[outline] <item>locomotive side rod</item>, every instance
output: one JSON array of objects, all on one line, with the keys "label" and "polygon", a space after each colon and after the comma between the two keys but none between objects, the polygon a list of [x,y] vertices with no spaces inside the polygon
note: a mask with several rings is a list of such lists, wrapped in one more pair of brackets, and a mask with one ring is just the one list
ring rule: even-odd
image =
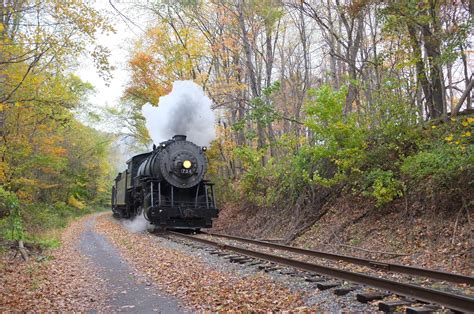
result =
[{"label": "locomotive side rod", "polygon": [[201,232],[207,235],[235,240],[248,243],[295,253],[314,257],[318,257],[332,260],[348,262],[354,264],[395,272],[425,277],[427,278],[457,283],[465,283],[474,286],[474,277],[430,269],[416,267],[393,263],[384,262],[345,255],[337,254],[314,250],[305,249],[292,246],[288,246],[269,242],[240,237],[208,232]]},{"label": "locomotive side rod", "polygon": [[466,312],[470,312],[474,307],[474,298],[463,296],[423,287],[375,277],[359,273],[351,272],[334,268],[311,263],[304,262],[274,255],[255,251],[208,240],[175,232],[168,232],[172,235],[218,248],[224,250],[232,251],[243,255],[268,261],[328,276],[389,291],[404,296],[430,303],[435,303],[457,311]]}]

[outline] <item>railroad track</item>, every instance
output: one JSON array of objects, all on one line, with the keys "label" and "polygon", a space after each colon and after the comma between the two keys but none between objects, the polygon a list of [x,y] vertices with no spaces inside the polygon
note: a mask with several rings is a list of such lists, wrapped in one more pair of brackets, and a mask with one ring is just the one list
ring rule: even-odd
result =
[{"label": "railroad track", "polygon": [[[262,252],[257,250],[250,249],[174,232],[169,232],[169,234],[186,240],[196,242],[225,251],[237,253],[242,256],[235,256],[233,260],[246,262],[255,259],[286,266],[315,274],[346,281],[383,290],[407,298],[396,301],[379,303],[379,309],[385,311],[393,311],[397,306],[413,304],[421,301],[428,304],[426,307],[414,309],[414,312],[426,310],[431,311],[437,310],[431,304],[436,304],[455,311],[474,312],[474,298],[458,294],[433,289],[364,274],[311,263],[295,259]],[[472,277],[425,269],[389,263],[380,263],[376,261],[348,256],[310,250],[250,239],[219,234],[208,233],[208,235],[259,245],[265,247],[287,251],[308,256],[313,256],[336,260],[341,260],[360,265],[380,268],[402,273],[426,277],[431,279],[444,280],[459,283],[466,283],[472,285],[473,281]],[[357,295],[358,300],[364,302],[385,298],[390,294],[383,293],[362,293]],[[338,287],[338,282],[326,281],[317,284],[320,289]],[[229,255],[223,253],[220,255]]]},{"label": "railroad track", "polygon": [[270,242],[222,234],[207,232],[201,232],[204,234],[219,238],[223,238],[256,245],[269,248],[300,254],[305,256],[322,258],[337,261],[341,261],[386,271],[411,275],[423,277],[435,280],[439,280],[469,285],[474,287],[474,277],[447,272],[424,268],[410,266],[394,263],[382,262],[375,260],[360,258],[352,256],[330,253],[322,251],[312,250],[278,244]]}]

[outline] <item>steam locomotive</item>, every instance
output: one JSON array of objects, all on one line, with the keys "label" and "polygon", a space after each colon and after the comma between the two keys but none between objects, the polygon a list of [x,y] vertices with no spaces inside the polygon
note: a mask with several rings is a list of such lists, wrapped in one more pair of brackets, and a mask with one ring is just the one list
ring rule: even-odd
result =
[{"label": "steam locomotive", "polygon": [[212,226],[212,219],[217,217],[218,213],[215,202],[214,191],[214,186],[211,182],[203,179],[207,169],[207,160],[205,155],[206,147],[200,147],[186,139],[186,135],[176,135],[170,140],[162,142],[157,146],[153,145],[153,151],[133,156],[127,163],[128,167],[116,177],[112,191],[112,210],[115,216],[121,218],[132,218],[143,213],[144,217],[154,225],[162,228],[179,229],[190,229],[197,230],[201,228],[208,228]]}]

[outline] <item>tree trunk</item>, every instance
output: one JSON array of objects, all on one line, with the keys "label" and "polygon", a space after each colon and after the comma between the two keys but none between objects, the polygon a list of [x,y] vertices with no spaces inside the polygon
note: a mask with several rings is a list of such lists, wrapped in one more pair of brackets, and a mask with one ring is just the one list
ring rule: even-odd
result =
[{"label": "tree trunk", "polygon": [[[465,51],[463,45],[460,45],[462,62],[463,64],[463,69],[465,80],[465,87],[467,91],[468,87],[470,80],[468,72],[468,65]],[[472,100],[471,95],[469,92],[466,97],[466,107],[467,109],[471,109],[472,107]],[[474,2],[474,0],[472,0],[471,3]]]},{"label": "tree trunk", "polygon": [[[241,0],[238,4],[239,16],[239,20],[240,28],[242,33],[243,47],[245,52],[246,58],[247,76],[250,82],[250,87],[252,98],[255,98],[260,96],[259,90],[257,84],[257,79],[255,70],[252,59],[252,51],[249,40],[248,36],[248,32],[245,24],[244,13],[243,1]],[[259,149],[263,147],[265,142],[263,128],[260,122],[257,121],[257,129],[258,143],[257,145]],[[264,162],[264,160],[261,161]]]},{"label": "tree trunk", "polygon": [[28,256],[27,250],[25,249],[24,244],[22,240],[18,240],[18,249],[21,255],[24,260],[24,261],[28,261],[29,257]]},{"label": "tree trunk", "polygon": [[430,77],[432,92],[432,111],[430,114],[431,118],[437,118],[442,116],[444,111],[444,106],[443,93],[444,85],[441,79],[442,77],[442,70],[438,63],[440,59],[440,42],[438,38],[431,31],[428,26],[422,27],[422,32],[425,46],[425,50],[427,54]]},{"label": "tree trunk", "polygon": [[454,106],[454,96],[453,87],[452,68],[452,63],[449,63],[447,66],[448,85],[449,95],[449,107],[450,111],[452,111]]},{"label": "tree trunk", "polygon": [[[331,85],[332,85],[335,90],[339,89],[340,85],[339,75],[337,67],[337,60],[334,52],[338,52],[341,50],[335,46],[340,44],[335,40],[334,36],[331,31],[328,37],[328,44],[331,52],[329,58],[331,74],[333,81]],[[330,5],[330,1],[328,0],[326,5],[328,14],[328,24],[331,29],[335,32],[334,27],[331,11]]]},{"label": "tree trunk", "polygon": [[363,31],[363,12],[359,12],[359,15],[352,22],[357,24],[355,32],[355,39],[353,36],[353,28],[349,24],[349,23],[346,19],[345,14],[340,15],[347,32],[348,36],[348,47],[346,51],[346,62],[348,66],[349,80],[348,95],[347,93],[346,100],[344,110],[344,115],[346,115],[352,111],[354,101],[356,104],[357,110],[359,110],[360,104],[358,95],[359,91],[357,85],[356,87],[356,82],[358,78],[357,74],[356,63],[357,57],[361,44],[362,37]]},{"label": "tree trunk", "polygon": [[462,105],[466,99],[468,94],[469,96],[473,88],[474,82],[474,77],[471,76],[471,78],[468,85],[467,86],[465,91],[464,92],[455,108],[453,110],[451,115],[452,117],[456,116],[459,112]]},{"label": "tree trunk", "polygon": [[431,114],[434,110],[431,88],[425,72],[425,68],[424,63],[422,57],[421,44],[418,38],[415,26],[409,23],[407,26],[410,39],[410,42],[416,62],[416,75],[418,84],[420,84],[422,89],[425,96],[426,105],[428,109],[427,118],[432,118]]}]

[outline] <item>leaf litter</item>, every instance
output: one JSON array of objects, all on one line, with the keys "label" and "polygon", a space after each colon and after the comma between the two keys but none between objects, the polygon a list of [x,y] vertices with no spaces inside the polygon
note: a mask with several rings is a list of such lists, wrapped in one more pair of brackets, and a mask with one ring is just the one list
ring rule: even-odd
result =
[{"label": "leaf litter", "polygon": [[105,296],[104,282],[97,276],[94,268],[84,255],[80,254],[76,246],[77,239],[83,230],[84,221],[91,217],[86,216],[71,223],[63,232],[61,236],[61,248],[47,251],[42,254],[49,254],[48,258],[32,258],[27,262],[13,257],[11,252],[0,255],[0,312],[53,312],[85,312],[98,308],[104,304]]},{"label": "leaf litter", "polygon": [[315,311],[316,308],[306,306],[304,300],[304,292],[292,291],[279,283],[272,281],[266,274],[253,274],[242,277],[232,273],[220,271],[206,265],[199,257],[191,256],[180,251],[161,246],[156,236],[148,233],[131,233],[125,229],[109,215],[104,214],[97,219],[96,230],[107,237],[107,239],[117,247],[120,253],[130,265],[153,281],[158,288],[178,297],[188,306],[194,310],[203,311],[254,311],[258,312],[269,311]]}]

